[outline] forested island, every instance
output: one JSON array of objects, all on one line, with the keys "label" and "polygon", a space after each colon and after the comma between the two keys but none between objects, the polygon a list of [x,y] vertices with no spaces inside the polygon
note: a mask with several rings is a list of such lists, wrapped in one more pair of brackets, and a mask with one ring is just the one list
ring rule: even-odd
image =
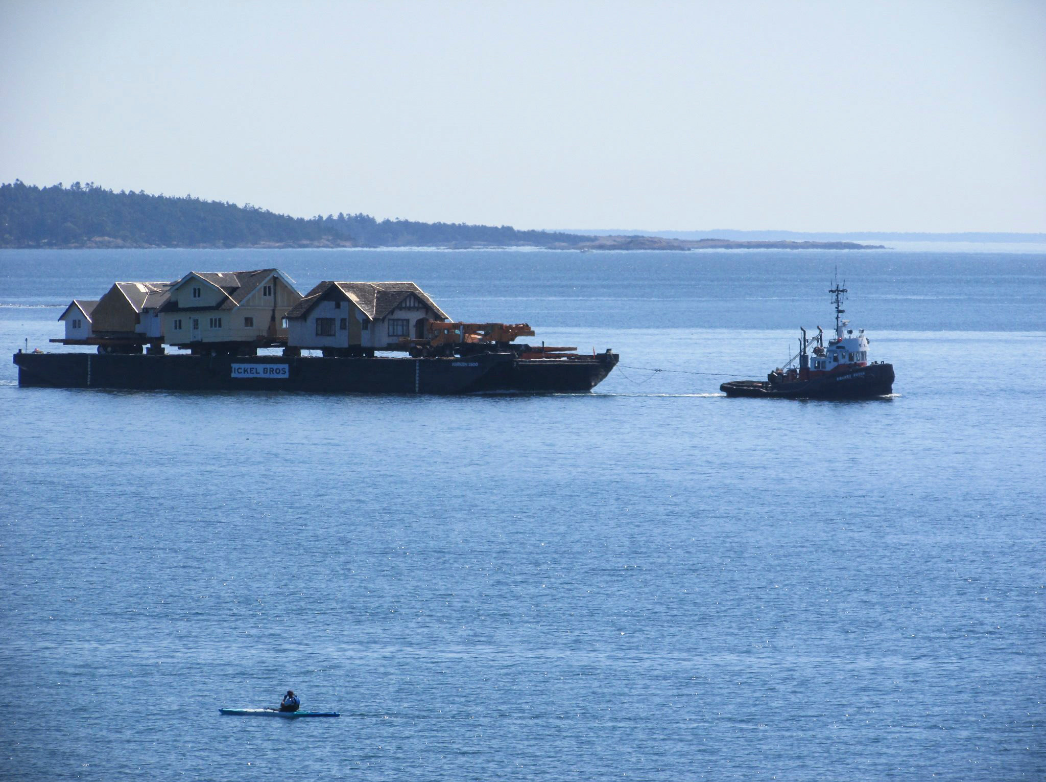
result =
[{"label": "forested island", "polygon": [[92,183],[38,187],[17,181],[0,185],[0,248],[148,248],[433,247],[462,249],[524,247],[573,250],[669,250],[753,248],[772,249],[866,249],[872,246],[850,242],[782,241],[738,241],[719,239],[684,239],[644,236],[599,236],[455,223],[428,223],[405,220],[379,220],[364,214],[333,214],[306,219],[277,214],[249,204],[243,206],[189,196],[177,197],[130,191],[115,192]]}]

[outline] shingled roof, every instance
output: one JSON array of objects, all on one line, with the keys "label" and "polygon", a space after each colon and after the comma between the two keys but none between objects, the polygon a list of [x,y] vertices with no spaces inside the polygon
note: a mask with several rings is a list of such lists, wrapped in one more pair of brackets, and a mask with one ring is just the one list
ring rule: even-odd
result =
[{"label": "shingled roof", "polygon": [[281,279],[286,282],[288,278],[274,268],[229,272],[191,272],[172,286],[177,287],[193,276],[218,287],[227,296],[218,307],[179,308],[173,300],[164,305],[164,311],[199,309],[213,309],[230,310],[235,308],[254,292],[273,275],[279,273]]},{"label": "shingled roof", "polygon": [[307,293],[304,298],[288,311],[287,318],[302,318],[334,285],[371,320],[378,320],[384,317],[403,301],[408,295],[413,294],[434,311],[440,318],[448,319],[447,315],[434,303],[430,297],[413,282],[359,282],[323,281]]},{"label": "shingled roof", "polygon": [[63,320],[72,308],[75,307],[79,309],[90,323],[92,317],[92,313],[98,303],[98,300],[80,300],[74,299],[58,318],[58,320]]},{"label": "shingled roof", "polygon": [[118,282],[114,284],[128,300],[137,313],[147,308],[156,309],[165,303],[174,284],[173,282]]}]

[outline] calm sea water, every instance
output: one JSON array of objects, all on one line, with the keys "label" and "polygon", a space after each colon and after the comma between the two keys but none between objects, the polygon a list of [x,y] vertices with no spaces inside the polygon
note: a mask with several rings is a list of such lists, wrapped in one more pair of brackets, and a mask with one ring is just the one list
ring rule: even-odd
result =
[{"label": "calm sea water", "polygon": [[[440,398],[122,392],[19,389],[9,358],[0,363],[0,683],[13,713],[0,724],[0,777],[26,779],[355,777],[361,779],[914,779],[997,780],[1046,778],[1046,459],[1046,254],[870,252],[627,254],[524,252],[202,251],[34,252],[0,252],[0,347],[4,356],[61,334],[56,318],[71,297],[97,298],[115,280],[172,279],[185,271],[279,266],[305,290],[321,279],[414,279],[456,318],[531,322],[546,342],[621,352],[621,366],[591,395]],[[830,325],[829,283],[836,265],[852,291],[847,314],[871,335],[873,358],[894,362],[898,378],[893,398],[857,403],[727,400],[717,387],[727,377],[760,377],[793,353],[799,326]],[[340,720],[291,722],[220,717],[217,708],[273,705],[290,686],[310,709],[339,710]]]}]

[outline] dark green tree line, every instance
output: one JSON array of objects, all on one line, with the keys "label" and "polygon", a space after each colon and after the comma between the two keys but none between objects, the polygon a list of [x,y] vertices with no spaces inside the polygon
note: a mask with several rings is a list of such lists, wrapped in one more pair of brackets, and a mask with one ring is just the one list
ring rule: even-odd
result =
[{"label": "dark green tree line", "polygon": [[367,214],[339,214],[302,219],[274,213],[254,206],[204,200],[191,196],[177,197],[106,189],[92,183],[39,187],[16,182],[0,185],[0,247],[21,248],[104,246],[206,247],[239,247],[266,244],[323,244],[345,246],[384,247],[428,246],[445,247],[513,246],[572,247],[591,241],[591,237],[531,230],[517,230],[509,226],[468,225],[463,223],[428,223],[396,219],[379,221]]}]

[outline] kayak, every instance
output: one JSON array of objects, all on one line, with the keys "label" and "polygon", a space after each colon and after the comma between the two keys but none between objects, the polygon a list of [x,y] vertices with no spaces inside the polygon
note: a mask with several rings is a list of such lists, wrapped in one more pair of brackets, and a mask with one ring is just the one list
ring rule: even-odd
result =
[{"label": "kayak", "polygon": [[219,710],[220,714],[230,716],[260,716],[279,717],[289,719],[294,719],[308,717],[340,717],[339,713],[335,712],[307,712],[303,711],[291,712],[282,712],[276,709],[233,709],[221,708]]}]

